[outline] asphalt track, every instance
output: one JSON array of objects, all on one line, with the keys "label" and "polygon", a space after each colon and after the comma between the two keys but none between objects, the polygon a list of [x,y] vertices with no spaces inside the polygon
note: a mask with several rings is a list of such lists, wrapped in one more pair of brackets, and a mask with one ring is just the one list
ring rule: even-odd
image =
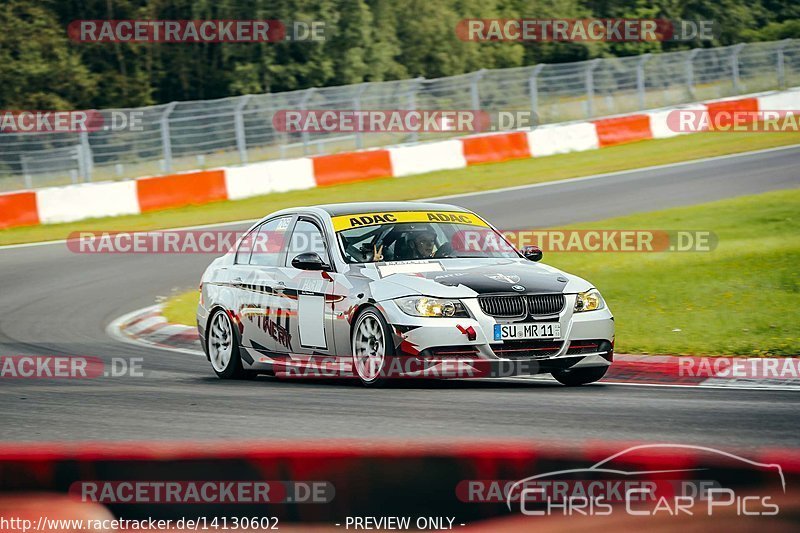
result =
[{"label": "asphalt track", "polygon": [[[201,357],[120,343],[106,335],[106,324],[123,314],[152,304],[157,297],[193,286],[211,258],[203,255],[78,255],[58,244],[0,249],[0,355],[84,355],[111,358],[140,358],[145,377],[101,378],[90,380],[0,380],[0,440],[17,441],[166,439],[171,440],[276,438],[280,439],[349,438],[426,439],[534,438],[580,442],[598,439],[671,442],[742,447],[795,446],[800,442],[800,396],[797,392],[625,386],[601,384],[571,390],[555,384],[516,381],[488,382],[411,383],[376,391],[345,383],[278,381],[268,377],[249,382],[225,382],[215,379],[208,363]],[[552,226],[800,186],[800,147],[773,151],[621,173],[602,177],[462,196],[451,200],[487,216],[503,229]]]}]

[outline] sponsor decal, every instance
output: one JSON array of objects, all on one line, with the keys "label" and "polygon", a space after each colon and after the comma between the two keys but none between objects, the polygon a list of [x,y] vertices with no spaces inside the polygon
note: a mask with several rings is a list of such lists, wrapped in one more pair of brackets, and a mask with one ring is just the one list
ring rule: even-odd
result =
[{"label": "sponsor decal", "polygon": [[466,335],[469,341],[475,341],[477,337],[477,334],[473,326],[471,325],[465,328],[459,324],[455,327],[463,334]]},{"label": "sponsor decal", "polygon": [[494,274],[485,274],[485,276],[496,281],[512,284],[518,283],[520,281],[520,277],[516,275],[508,275],[500,273]]},{"label": "sponsor decal", "polygon": [[401,261],[376,265],[382,278],[390,275],[399,273],[406,274],[420,274],[424,272],[436,272],[444,270],[442,264],[438,262],[424,261]]},{"label": "sponsor decal", "polygon": [[461,224],[488,227],[488,224],[475,214],[464,212],[432,211],[403,211],[399,212],[370,213],[355,214],[331,217],[334,228],[337,232],[353,228],[394,223],[419,223],[423,222]]}]

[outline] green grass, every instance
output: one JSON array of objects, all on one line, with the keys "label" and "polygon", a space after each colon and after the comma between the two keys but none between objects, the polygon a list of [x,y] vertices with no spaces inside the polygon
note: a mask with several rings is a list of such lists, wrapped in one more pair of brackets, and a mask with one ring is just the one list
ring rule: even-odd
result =
[{"label": "green grass", "polygon": [[590,224],[581,224],[579,228],[701,230],[714,231],[720,242],[713,252],[615,253],[555,253],[546,255],[546,262],[590,280],[602,291],[615,315],[617,323],[617,348],[618,352],[725,355],[795,355],[800,353],[800,277],[797,272],[800,261],[800,216],[797,208],[800,203],[800,190],[774,192],[701,205],[617,218]]},{"label": "green grass", "polygon": [[[590,280],[602,291],[616,317],[617,329],[617,351],[621,353],[733,355],[795,355],[800,353],[800,277],[798,273],[800,262],[800,190],[795,189],[605,220],[593,223],[569,226],[574,229],[626,229],[705,230],[715,232],[720,242],[712,252],[614,253],[548,253],[545,262]],[[170,321],[193,325],[198,291],[191,291],[168,300],[165,313]]]},{"label": "green grass", "polygon": [[169,322],[194,326],[196,325],[195,319],[195,315],[199,301],[199,290],[194,290],[178,294],[167,299],[164,303],[163,314]]},{"label": "green grass", "polygon": [[552,181],[585,175],[617,171],[800,143],[800,133],[700,133],[668,139],[651,140],[590,151],[476,166],[465,169],[437,172],[398,179],[390,178],[336,186],[268,195],[237,201],[228,201],[161,211],[140,215],[86,220],[72,223],[35,226],[0,230],[0,245],[61,239],[76,231],[133,231],[197,225],[246,219],[254,219],[281,208],[320,203],[360,200],[403,200],[493,189],[501,187]]}]

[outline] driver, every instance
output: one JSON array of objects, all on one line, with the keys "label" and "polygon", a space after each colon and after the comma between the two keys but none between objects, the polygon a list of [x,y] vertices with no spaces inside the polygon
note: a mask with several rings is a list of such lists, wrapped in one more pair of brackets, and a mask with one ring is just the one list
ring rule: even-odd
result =
[{"label": "driver", "polygon": [[425,259],[434,257],[434,253],[436,234],[431,230],[427,229],[413,235],[410,243],[414,260],[415,259]]}]

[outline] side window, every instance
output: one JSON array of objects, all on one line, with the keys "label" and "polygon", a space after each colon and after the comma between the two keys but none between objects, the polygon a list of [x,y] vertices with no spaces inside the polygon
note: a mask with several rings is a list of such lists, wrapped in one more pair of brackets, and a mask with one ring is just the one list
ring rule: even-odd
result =
[{"label": "side window", "polygon": [[317,225],[307,220],[299,220],[296,224],[289,243],[289,251],[286,258],[286,266],[290,266],[292,259],[303,253],[314,252],[318,254],[326,264],[331,264],[330,261],[323,233]]},{"label": "side window", "polygon": [[249,264],[250,258],[252,251],[252,243],[260,227],[256,227],[244,236],[240,242],[235,255],[235,264]]},{"label": "side window", "polygon": [[260,226],[252,241],[252,253],[250,257],[249,264],[259,266],[278,266],[281,252],[283,250],[286,239],[286,234],[292,216],[287,216],[274,219],[266,222]]}]

